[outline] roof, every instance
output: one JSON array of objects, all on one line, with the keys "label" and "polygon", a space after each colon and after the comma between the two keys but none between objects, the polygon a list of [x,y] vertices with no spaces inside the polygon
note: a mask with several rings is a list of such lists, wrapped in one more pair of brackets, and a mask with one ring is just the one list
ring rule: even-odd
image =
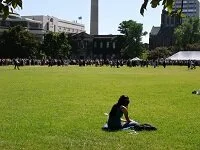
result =
[{"label": "roof", "polygon": [[159,33],[159,35],[163,35],[167,37],[170,37],[168,36],[173,35],[174,29],[174,27],[168,26],[166,27],[160,28],[158,35]]},{"label": "roof", "polygon": [[42,24],[42,22],[37,20],[35,20],[28,18],[23,18],[23,20],[25,20],[29,22],[39,23]]},{"label": "roof", "polygon": [[173,60],[200,60],[200,51],[180,51],[171,56],[166,59]]},{"label": "roof", "polygon": [[157,35],[160,30],[160,27],[155,27],[153,26],[150,33],[152,35]]},{"label": "roof", "polygon": [[140,61],[141,59],[137,57],[136,57],[132,59],[130,60],[132,61]]},{"label": "roof", "polygon": [[79,33],[74,33],[70,34],[71,36],[78,39],[79,38],[83,39],[84,38],[93,38],[93,36],[89,34],[88,34],[85,32],[81,32]]}]

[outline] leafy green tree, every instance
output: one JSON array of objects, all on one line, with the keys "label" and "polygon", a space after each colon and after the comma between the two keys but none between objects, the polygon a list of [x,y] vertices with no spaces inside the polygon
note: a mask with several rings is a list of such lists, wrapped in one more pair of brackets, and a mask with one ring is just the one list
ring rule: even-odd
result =
[{"label": "leafy green tree", "polygon": [[18,26],[11,28],[7,31],[5,31],[1,37],[1,44],[0,55],[3,57],[13,58],[18,57],[23,58],[34,57],[38,54],[38,50],[39,42],[35,37],[35,36],[21,26]]},{"label": "leafy green tree", "polygon": [[150,3],[152,8],[156,8],[157,6],[161,4],[161,6],[162,4],[165,10],[166,8],[168,12],[171,13],[175,14],[180,15],[182,14],[183,4],[183,0],[180,2],[182,2],[181,7],[178,11],[177,9],[176,12],[172,12],[173,6],[173,2],[174,4],[175,0],[144,0],[144,1],[141,7],[140,12],[143,16],[144,15],[144,11],[149,3]]},{"label": "leafy green tree", "polygon": [[140,56],[140,55],[142,52],[142,44],[141,39],[142,41],[142,36],[146,35],[147,33],[148,32],[143,32],[143,25],[140,23],[135,22],[137,21],[130,20],[128,21],[124,21],[121,23],[120,24],[118,28],[118,31],[120,31],[120,33],[124,34],[123,39],[124,37],[124,41],[125,41],[123,45],[122,52],[123,57],[131,58],[133,57]]},{"label": "leafy green tree", "polygon": [[196,43],[186,45],[186,50],[191,51],[200,51],[200,42]]},{"label": "leafy green tree", "polygon": [[178,48],[186,49],[186,47],[188,44],[192,44],[200,42],[200,22],[199,18],[190,18],[186,19],[182,24],[183,25],[178,26],[175,30],[174,33],[176,40],[176,46],[180,47]]},{"label": "leafy green tree", "polygon": [[9,13],[13,12],[13,9],[16,9],[18,7],[22,8],[22,0],[0,0],[0,12],[4,12],[3,13],[4,20],[9,14]]},{"label": "leafy green tree", "polygon": [[48,57],[55,58],[64,58],[68,56],[69,50],[71,49],[71,45],[70,47],[67,36],[66,37],[65,33],[56,33],[51,32],[47,33],[44,37],[44,40],[42,46],[43,51]]},{"label": "leafy green tree", "polygon": [[148,59],[149,51],[149,45],[146,43],[144,43],[142,47],[143,47],[142,54],[141,52],[140,58],[144,60]]},{"label": "leafy green tree", "polygon": [[171,55],[171,51],[166,47],[158,47],[153,50],[149,51],[148,58],[150,60],[155,60],[159,59],[164,58],[164,59],[170,56]]},{"label": "leafy green tree", "polygon": [[42,49],[44,53],[48,56],[53,57],[51,58],[56,58],[57,56],[57,41],[55,33],[51,32],[50,32],[45,35],[44,36],[44,40],[42,45]]},{"label": "leafy green tree", "polygon": [[64,58],[68,56],[69,54],[70,49],[71,51],[71,46],[68,41],[68,39],[65,33],[64,32],[59,34],[58,33],[57,39],[58,45],[57,43],[58,47],[58,56],[62,58]]}]

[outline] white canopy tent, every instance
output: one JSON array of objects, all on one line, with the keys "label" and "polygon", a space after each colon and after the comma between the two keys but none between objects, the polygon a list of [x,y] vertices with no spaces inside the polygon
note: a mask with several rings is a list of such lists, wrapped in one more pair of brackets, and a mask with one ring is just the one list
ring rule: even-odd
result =
[{"label": "white canopy tent", "polygon": [[132,61],[140,61],[141,59],[137,57],[136,57],[132,59],[130,60]]},{"label": "white canopy tent", "polygon": [[200,60],[200,51],[180,51],[175,54],[167,58],[169,60]]}]

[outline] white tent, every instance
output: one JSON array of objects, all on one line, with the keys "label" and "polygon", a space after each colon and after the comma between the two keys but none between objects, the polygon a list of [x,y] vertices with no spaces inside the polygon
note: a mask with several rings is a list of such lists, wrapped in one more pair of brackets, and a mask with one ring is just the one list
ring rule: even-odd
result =
[{"label": "white tent", "polygon": [[200,51],[180,51],[175,54],[167,58],[169,60],[200,60]]},{"label": "white tent", "polygon": [[141,59],[137,57],[136,57],[132,59],[130,60],[132,61],[140,61]]}]

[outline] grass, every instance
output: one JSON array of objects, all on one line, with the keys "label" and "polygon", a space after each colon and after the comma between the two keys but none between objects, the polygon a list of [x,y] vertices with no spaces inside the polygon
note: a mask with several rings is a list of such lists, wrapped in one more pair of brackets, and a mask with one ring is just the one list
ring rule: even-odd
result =
[{"label": "grass", "polygon": [[[0,67],[0,149],[5,150],[16,150],[20,149],[31,150],[42,150],[85,149],[90,150],[101,149],[146,149],[150,150],[189,149],[195,150],[200,148],[200,110],[200,96],[190,94],[194,90],[200,88],[200,68],[193,70],[188,70],[187,67],[170,67],[164,68],[160,67],[156,68],[132,68],[124,67],[120,68],[100,67],[80,67],[76,66],[62,67],[21,67],[20,70],[14,70],[12,66],[7,67]],[[158,131],[149,132],[143,131],[136,135],[128,134],[128,131],[112,132],[105,132],[100,129],[106,121],[105,112],[109,112],[112,106],[123,93],[130,97],[131,101],[129,108],[129,114],[131,118],[143,123],[150,123],[157,127]]]}]

